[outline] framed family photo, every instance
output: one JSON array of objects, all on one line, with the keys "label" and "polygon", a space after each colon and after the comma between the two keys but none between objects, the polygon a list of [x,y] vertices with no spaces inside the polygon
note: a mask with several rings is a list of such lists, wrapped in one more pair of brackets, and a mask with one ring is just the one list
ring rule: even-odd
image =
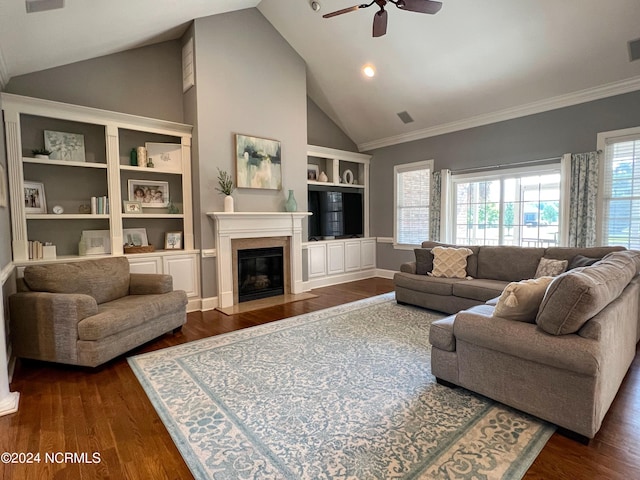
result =
[{"label": "framed family photo", "polygon": [[24,191],[25,213],[30,214],[47,213],[44,184],[40,182],[24,181]]},{"label": "framed family photo", "polygon": [[147,233],[145,228],[133,228],[129,229],[123,229],[123,238],[125,245],[134,246],[147,246],[150,244],[148,242]]},{"label": "framed family photo", "polygon": [[239,134],[235,134],[235,142],[236,184],[237,188],[246,188],[282,190],[281,154],[281,141]]},{"label": "framed family photo", "polygon": [[166,232],[165,237],[165,249],[182,249],[182,231],[176,231],[174,232]]},{"label": "framed family photo", "polygon": [[147,208],[166,208],[169,203],[169,186],[167,181],[156,181],[128,179],[128,186],[129,201],[140,202],[142,207]]},{"label": "framed family photo", "polygon": [[138,201],[130,201],[124,200],[123,203],[123,209],[124,213],[143,213],[142,206],[142,202]]}]

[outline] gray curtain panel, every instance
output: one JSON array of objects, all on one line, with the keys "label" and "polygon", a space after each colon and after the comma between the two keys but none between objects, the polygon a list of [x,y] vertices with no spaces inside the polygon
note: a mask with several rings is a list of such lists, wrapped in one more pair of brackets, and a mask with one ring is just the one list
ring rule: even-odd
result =
[{"label": "gray curtain panel", "polygon": [[599,156],[597,152],[571,154],[571,177],[569,217],[569,247],[594,247],[596,243],[596,213],[598,182],[598,168]]},{"label": "gray curtain panel", "polygon": [[441,171],[433,171],[432,174],[430,194],[431,198],[430,197],[429,233],[429,241],[440,241],[440,233],[441,197]]}]

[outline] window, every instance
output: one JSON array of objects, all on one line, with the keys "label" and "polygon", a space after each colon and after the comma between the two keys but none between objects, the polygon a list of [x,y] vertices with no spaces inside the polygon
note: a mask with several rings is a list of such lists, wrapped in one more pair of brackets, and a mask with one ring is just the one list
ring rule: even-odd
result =
[{"label": "window", "polygon": [[600,220],[600,243],[604,245],[620,245],[633,249],[640,249],[640,128],[610,132],[598,134],[598,145],[604,152],[601,168],[601,196],[602,200]]},{"label": "window", "polygon": [[558,245],[560,238],[560,164],[554,164],[541,167],[505,170],[498,173],[489,173],[462,175],[453,175],[452,180],[453,210],[452,230],[449,235],[455,244],[470,245],[509,245],[543,247]]},{"label": "window", "polygon": [[409,245],[419,245],[424,241],[429,239],[429,220],[431,173],[433,169],[433,160],[419,162],[395,166],[394,172],[395,181],[394,186],[395,207],[394,212],[394,244]]}]

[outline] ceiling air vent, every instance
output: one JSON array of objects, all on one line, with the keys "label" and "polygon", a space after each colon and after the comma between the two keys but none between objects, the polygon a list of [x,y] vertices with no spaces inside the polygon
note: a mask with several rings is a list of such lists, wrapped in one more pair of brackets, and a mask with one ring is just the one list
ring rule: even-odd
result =
[{"label": "ceiling air vent", "polygon": [[402,111],[404,112],[397,113],[398,116],[405,125],[414,121],[413,119],[407,111]]},{"label": "ceiling air vent", "polygon": [[636,39],[629,42],[629,51],[630,61],[632,61],[640,59],[640,39]]},{"label": "ceiling air vent", "polygon": [[64,0],[26,0],[26,13],[32,13],[50,10],[64,8]]}]

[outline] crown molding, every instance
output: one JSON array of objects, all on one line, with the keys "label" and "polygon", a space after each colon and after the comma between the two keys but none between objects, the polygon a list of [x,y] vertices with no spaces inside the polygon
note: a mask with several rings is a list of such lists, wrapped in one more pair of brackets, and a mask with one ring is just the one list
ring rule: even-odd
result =
[{"label": "crown molding", "polygon": [[628,79],[570,93],[486,114],[476,116],[465,119],[393,136],[358,144],[358,151],[368,151],[380,148],[454,132],[508,120],[601,99],[640,90],[640,77],[633,77]]},{"label": "crown molding", "polygon": [[0,91],[3,91],[6,86],[11,78],[7,67],[5,62],[3,53],[0,47]]}]

